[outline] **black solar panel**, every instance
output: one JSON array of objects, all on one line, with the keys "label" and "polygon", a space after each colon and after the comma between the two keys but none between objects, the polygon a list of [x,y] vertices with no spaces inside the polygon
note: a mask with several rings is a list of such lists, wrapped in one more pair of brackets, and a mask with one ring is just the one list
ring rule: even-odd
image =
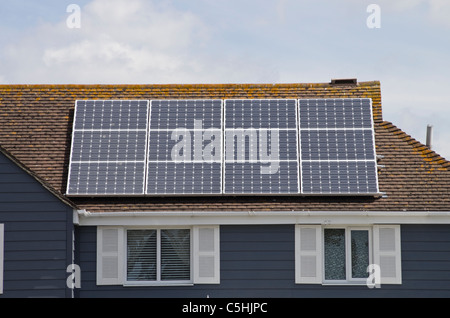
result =
[{"label": "black solar panel", "polygon": [[72,195],[144,195],[145,168],[147,135],[148,107],[148,100],[123,100],[107,101],[95,100],[76,101],[72,139],[71,156],[68,181],[67,194]]},{"label": "black solar panel", "polygon": [[301,159],[302,189],[302,194],[373,194],[378,193],[377,174],[371,101],[370,99],[305,99],[299,101],[300,141]]},{"label": "black solar panel", "polygon": [[296,100],[283,99],[279,100],[225,100],[225,143],[224,194],[299,194],[298,149],[296,111]]},{"label": "black solar panel", "polygon": [[152,195],[222,194],[222,100],[151,100],[150,115],[148,165],[146,193]]}]

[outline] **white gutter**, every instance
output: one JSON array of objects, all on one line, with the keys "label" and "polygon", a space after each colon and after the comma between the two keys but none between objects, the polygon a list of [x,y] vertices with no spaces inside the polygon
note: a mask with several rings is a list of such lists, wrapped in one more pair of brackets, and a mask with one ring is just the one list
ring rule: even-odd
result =
[{"label": "white gutter", "polygon": [[416,211],[406,211],[402,212],[398,211],[297,211],[251,211],[245,212],[223,211],[183,211],[165,212],[159,211],[151,212],[147,211],[143,212],[89,212],[82,210],[78,212],[80,225],[128,225],[132,226],[147,225],[167,225],[236,224],[321,224],[329,225],[336,224],[450,224],[450,211]]}]

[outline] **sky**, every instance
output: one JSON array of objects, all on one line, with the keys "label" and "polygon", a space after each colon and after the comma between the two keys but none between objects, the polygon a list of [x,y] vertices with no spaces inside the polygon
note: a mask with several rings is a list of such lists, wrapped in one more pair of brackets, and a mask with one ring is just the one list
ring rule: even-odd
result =
[{"label": "sky", "polygon": [[250,83],[326,83],[335,78],[356,78],[360,81],[380,80],[382,93],[383,119],[391,122],[420,142],[425,143],[427,125],[433,125],[433,137],[432,150],[450,160],[450,26],[450,1],[446,0],[172,0],[157,0],[0,0],[0,84],[71,84]]}]

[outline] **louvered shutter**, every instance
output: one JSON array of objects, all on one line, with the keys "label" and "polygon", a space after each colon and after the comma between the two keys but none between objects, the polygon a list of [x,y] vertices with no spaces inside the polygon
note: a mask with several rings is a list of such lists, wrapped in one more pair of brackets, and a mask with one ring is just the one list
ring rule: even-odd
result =
[{"label": "louvered shutter", "polygon": [[123,283],[123,265],[124,261],[123,257],[124,235],[124,231],[122,228],[104,227],[97,227],[97,285],[118,285]]},{"label": "louvered shutter", "polygon": [[401,248],[400,229],[400,225],[374,225],[374,263],[380,266],[381,284],[401,284],[402,280],[401,275]]},{"label": "louvered shutter", "polygon": [[297,225],[295,232],[295,268],[296,284],[318,284],[322,283],[322,233],[320,225]]},{"label": "louvered shutter", "polygon": [[194,256],[193,254],[194,264],[194,284],[220,284],[220,237],[219,226],[195,226],[193,229],[193,247]]}]

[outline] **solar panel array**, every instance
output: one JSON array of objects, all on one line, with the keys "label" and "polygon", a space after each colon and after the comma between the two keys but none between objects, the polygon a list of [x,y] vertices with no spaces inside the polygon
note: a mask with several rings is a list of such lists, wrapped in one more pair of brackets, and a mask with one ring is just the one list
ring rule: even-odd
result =
[{"label": "solar panel array", "polygon": [[77,101],[74,116],[72,145],[67,192],[68,195],[251,195],[265,194],[288,195],[373,195],[378,193],[378,186],[371,99],[356,98],[352,99],[260,99],[133,100]]}]

